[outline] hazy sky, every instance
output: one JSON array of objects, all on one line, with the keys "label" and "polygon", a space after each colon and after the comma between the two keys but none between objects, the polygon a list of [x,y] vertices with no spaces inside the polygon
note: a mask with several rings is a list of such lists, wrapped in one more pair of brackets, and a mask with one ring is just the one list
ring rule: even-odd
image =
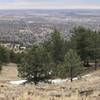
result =
[{"label": "hazy sky", "polygon": [[46,8],[50,9],[51,8],[53,9],[57,8],[55,9],[60,8],[73,8],[71,9],[76,8],[100,8],[100,0],[0,0],[0,9],[33,9],[31,8],[42,9],[40,8],[44,9]]}]

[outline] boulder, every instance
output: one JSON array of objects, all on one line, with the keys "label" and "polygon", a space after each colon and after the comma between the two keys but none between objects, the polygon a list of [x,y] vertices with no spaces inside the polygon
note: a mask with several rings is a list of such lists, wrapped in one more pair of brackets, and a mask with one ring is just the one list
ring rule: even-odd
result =
[{"label": "boulder", "polygon": [[78,90],[80,96],[86,96],[86,97],[92,94],[93,94],[93,89],[89,88],[80,88],[82,89]]},{"label": "boulder", "polygon": [[62,93],[55,91],[51,91],[53,92],[49,92],[48,95],[48,96],[57,97],[61,97],[62,95]]}]

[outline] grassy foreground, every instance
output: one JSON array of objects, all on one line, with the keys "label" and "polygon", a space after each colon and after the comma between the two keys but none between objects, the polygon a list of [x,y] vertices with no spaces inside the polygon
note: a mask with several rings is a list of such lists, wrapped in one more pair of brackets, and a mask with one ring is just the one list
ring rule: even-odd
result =
[{"label": "grassy foreground", "polygon": [[100,70],[94,72],[89,74],[88,75],[83,77],[82,79],[78,80],[74,80],[72,84],[70,81],[68,81],[62,84],[41,84],[36,86],[34,85],[29,84],[23,85],[14,85],[8,84],[8,81],[13,80],[19,80],[19,78],[17,76],[18,73],[17,72],[16,65],[14,64],[10,64],[6,66],[3,66],[3,70],[0,76],[0,100],[100,100]]}]

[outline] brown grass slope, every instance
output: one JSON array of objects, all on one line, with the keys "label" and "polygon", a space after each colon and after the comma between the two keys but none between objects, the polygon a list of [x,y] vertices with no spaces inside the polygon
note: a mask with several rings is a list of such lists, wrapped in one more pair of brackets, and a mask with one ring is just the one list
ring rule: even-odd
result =
[{"label": "brown grass slope", "polygon": [[73,81],[73,83],[72,83],[69,81],[66,82],[62,84],[56,85],[58,84],[40,84],[36,86],[30,84],[22,85],[14,85],[8,84],[8,81],[13,80],[20,80],[17,76],[18,73],[17,70],[16,64],[8,64],[7,66],[3,66],[3,70],[0,75],[0,100],[100,100],[100,70],[96,71],[93,72],[85,76],[81,79]]}]

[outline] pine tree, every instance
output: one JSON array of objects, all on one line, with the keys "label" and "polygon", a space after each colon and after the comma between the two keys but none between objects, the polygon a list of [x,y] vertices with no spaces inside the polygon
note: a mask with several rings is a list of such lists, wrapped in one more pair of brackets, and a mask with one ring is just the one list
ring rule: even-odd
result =
[{"label": "pine tree", "polygon": [[[73,29],[72,34],[73,32],[71,39],[72,44],[74,48],[74,50],[75,48],[77,52],[80,56],[82,61],[84,61],[84,66],[89,67],[89,61],[91,60],[95,53],[92,53],[96,51],[95,47],[96,45],[96,41],[95,43],[96,37],[94,36],[96,33],[95,34],[92,30],[88,29],[85,28],[80,26],[81,27],[75,28]],[[93,39],[94,37],[95,37],[95,39]]]},{"label": "pine tree", "polygon": [[20,63],[18,67],[19,75],[19,76],[25,78],[29,81],[33,81],[36,85],[39,81],[45,81],[49,76],[50,69],[49,64],[49,56],[48,52],[46,52],[45,48],[41,45],[33,45],[33,47],[29,50],[27,51],[24,57],[21,62],[21,65]]},{"label": "pine tree", "polygon": [[74,50],[70,49],[65,56],[65,59],[64,64],[66,73],[67,75],[67,70],[70,75],[71,83],[73,81],[73,77],[74,77],[78,75],[82,73],[81,72],[83,68],[82,69],[82,64],[80,58]]},{"label": "pine tree", "polygon": [[61,35],[56,29],[51,35],[51,47],[50,45],[51,49],[51,54],[53,62],[54,60],[55,65],[57,65],[63,62],[64,58],[64,39],[62,39]]},{"label": "pine tree", "polygon": [[8,63],[9,61],[9,50],[3,46],[0,45],[0,61],[3,63]]}]

